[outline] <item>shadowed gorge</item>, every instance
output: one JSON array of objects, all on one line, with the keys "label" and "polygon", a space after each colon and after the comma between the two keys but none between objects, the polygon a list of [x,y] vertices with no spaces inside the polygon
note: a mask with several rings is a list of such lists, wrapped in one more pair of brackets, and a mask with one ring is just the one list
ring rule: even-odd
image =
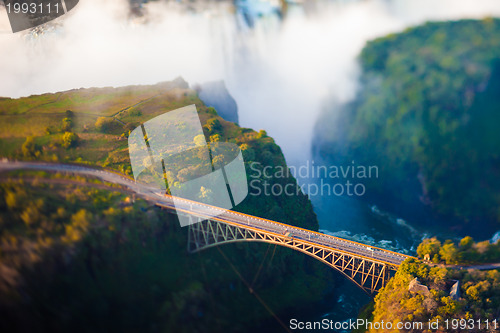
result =
[{"label": "shadowed gorge", "polygon": [[[481,21],[463,21],[427,24],[407,31],[375,40],[367,44],[360,56],[363,72],[361,90],[354,101],[334,111],[324,113],[318,126],[319,132],[317,146],[322,157],[378,165],[384,182],[374,182],[370,186],[382,200],[372,197],[374,201],[391,210],[404,212],[404,207],[430,206],[434,212],[450,219],[450,223],[482,223],[492,228],[500,223],[497,207],[500,203],[500,184],[499,180],[500,142],[496,127],[500,120],[500,82],[499,69],[500,21],[496,19],[485,19]],[[419,208],[411,208],[415,213]]]}]

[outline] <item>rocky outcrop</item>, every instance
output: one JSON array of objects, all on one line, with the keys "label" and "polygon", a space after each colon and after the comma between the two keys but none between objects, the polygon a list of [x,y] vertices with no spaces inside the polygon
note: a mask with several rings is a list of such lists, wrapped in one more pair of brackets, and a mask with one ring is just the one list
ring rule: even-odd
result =
[{"label": "rocky outcrop", "polygon": [[430,292],[427,286],[423,285],[419,282],[418,278],[414,278],[409,284],[408,290],[413,293],[417,293],[421,294],[425,296],[429,296],[430,294]]},{"label": "rocky outcrop", "polygon": [[196,85],[193,87],[198,93],[199,98],[202,100],[205,105],[215,108],[218,114],[224,119],[231,122],[238,123],[238,108],[235,100],[229,93],[225,85],[224,81],[214,81]]},{"label": "rocky outcrop", "polygon": [[454,300],[459,300],[460,296],[460,282],[461,281],[457,280],[456,281],[453,285],[450,290],[450,297]]}]

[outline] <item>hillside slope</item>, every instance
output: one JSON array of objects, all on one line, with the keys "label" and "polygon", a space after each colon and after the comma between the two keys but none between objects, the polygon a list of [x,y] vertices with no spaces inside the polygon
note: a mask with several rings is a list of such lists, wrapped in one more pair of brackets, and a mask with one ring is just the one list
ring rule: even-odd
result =
[{"label": "hillside slope", "polygon": [[[334,289],[333,272],[324,265],[292,250],[256,243],[231,244],[192,255],[186,252],[187,233],[174,216],[150,206],[125,191],[93,179],[40,172],[16,172],[0,176],[0,330],[27,332],[35,330],[55,332],[82,331],[192,332],[251,331],[256,329],[274,331],[279,327],[272,314],[277,314],[285,322],[290,310],[300,311],[319,301]],[[227,141],[235,143],[243,150],[247,171],[251,162],[274,166],[286,166],[281,150],[265,132],[242,128],[221,118],[213,108],[207,108],[182,79],[151,86],[83,89],[18,99],[0,99],[0,158],[78,163],[108,168],[131,175],[126,139],[131,129],[156,116],[187,105],[196,104],[207,141]],[[237,207],[239,211],[316,230],[318,223],[308,197],[299,192],[291,196],[250,195]],[[296,184],[294,177],[264,179],[269,183]],[[251,293],[242,278],[252,285]],[[273,310],[268,312],[262,301]]]},{"label": "hillside slope", "polygon": [[323,158],[337,163],[354,161],[360,165],[378,165],[381,177],[368,183],[367,190],[380,205],[398,210],[403,206],[412,207],[417,215],[421,204],[432,207],[433,211],[463,223],[474,222],[499,226],[500,220],[500,136],[497,128],[500,121],[500,19],[485,19],[480,21],[470,20],[451,22],[430,23],[369,42],[360,55],[362,70],[362,87],[353,102],[325,113],[318,123],[318,149]]},{"label": "hillside slope", "polygon": [[[355,332],[463,332],[467,330],[477,332],[495,332],[499,330],[500,304],[500,270],[457,269],[452,267],[437,266],[416,259],[407,259],[398,269],[397,273],[379,293],[373,302],[362,311],[360,317],[373,323],[386,323],[390,323],[394,329],[388,329],[388,324],[385,325],[385,329],[377,329],[373,327],[359,327]],[[485,243],[474,244],[467,236],[461,241],[457,254],[464,253],[475,247],[484,249]],[[474,258],[480,262],[490,260],[488,252],[495,251],[497,261],[499,244],[494,245],[490,243],[491,251],[486,251]],[[436,249],[444,256],[449,255],[453,243],[449,241],[442,247]],[[419,250],[423,250],[429,242],[424,242],[419,246]],[[434,323],[434,327],[429,328],[429,323]],[[403,326],[398,330],[398,324]]]}]

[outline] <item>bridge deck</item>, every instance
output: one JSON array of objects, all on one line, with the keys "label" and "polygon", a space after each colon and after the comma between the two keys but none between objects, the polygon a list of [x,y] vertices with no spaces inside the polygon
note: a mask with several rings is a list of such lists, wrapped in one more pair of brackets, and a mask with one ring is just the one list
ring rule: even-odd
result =
[{"label": "bridge deck", "polygon": [[20,169],[34,169],[55,172],[67,172],[97,177],[109,182],[122,185],[142,196],[157,203],[157,205],[172,210],[182,211],[185,213],[204,218],[209,217],[218,221],[244,228],[252,228],[282,236],[289,233],[290,237],[319,246],[326,247],[372,261],[383,263],[395,267],[399,266],[404,260],[410,256],[336,237],[285,224],[216,207],[180,198],[175,198],[176,205],[174,206],[173,197],[164,195],[155,189],[136,182],[124,175],[107,170],[101,170],[79,165],[73,165],[53,163],[41,163],[10,161],[0,161],[0,171],[6,171]]},{"label": "bridge deck", "polygon": [[403,261],[411,256],[372,246],[309,230],[289,225],[274,221],[220,208],[180,198],[175,198],[175,206],[171,196],[165,196],[165,200],[161,202],[157,202],[157,205],[171,210],[175,210],[203,218],[207,218],[240,227],[246,229],[256,229],[282,236],[287,234],[292,238],[299,239],[305,242],[333,249],[368,260],[383,263],[392,266],[399,266]]}]

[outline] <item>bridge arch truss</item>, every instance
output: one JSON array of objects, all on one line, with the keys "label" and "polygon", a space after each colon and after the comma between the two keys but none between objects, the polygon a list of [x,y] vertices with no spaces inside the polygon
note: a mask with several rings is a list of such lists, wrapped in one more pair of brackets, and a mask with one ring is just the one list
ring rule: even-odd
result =
[{"label": "bridge arch truss", "polygon": [[233,225],[213,219],[208,219],[188,226],[188,252],[197,252],[212,247],[228,243],[244,241],[251,241],[271,243],[290,248],[306,254],[320,261],[337,270],[363,290],[369,294],[374,294],[384,287],[390,278],[392,273],[397,270],[397,266],[366,257],[362,256],[358,256],[348,252],[301,239],[279,234],[274,232],[246,226]]}]

